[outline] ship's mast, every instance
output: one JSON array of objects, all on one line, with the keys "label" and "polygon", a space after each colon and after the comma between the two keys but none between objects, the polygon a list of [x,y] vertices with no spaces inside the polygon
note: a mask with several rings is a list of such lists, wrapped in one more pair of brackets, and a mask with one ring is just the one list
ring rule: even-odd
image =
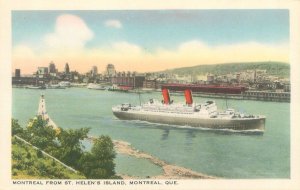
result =
[{"label": "ship's mast", "polygon": [[227,94],[225,92],[225,97],[226,105],[226,109],[228,109]]},{"label": "ship's mast", "polygon": [[141,97],[139,89],[138,90],[139,99],[140,107],[141,105]]}]

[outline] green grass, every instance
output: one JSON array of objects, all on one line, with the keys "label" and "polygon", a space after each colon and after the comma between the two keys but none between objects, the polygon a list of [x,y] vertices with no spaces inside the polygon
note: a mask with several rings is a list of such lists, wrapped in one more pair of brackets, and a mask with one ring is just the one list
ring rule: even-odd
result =
[{"label": "green grass", "polygon": [[71,171],[62,166],[61,164],[50,158],[43,155],[38,151],[34,149],[29,145],[27,145],[13,137],[12,142],[12,178],[15,179],[85,179],[84,175],[79,174]]}]

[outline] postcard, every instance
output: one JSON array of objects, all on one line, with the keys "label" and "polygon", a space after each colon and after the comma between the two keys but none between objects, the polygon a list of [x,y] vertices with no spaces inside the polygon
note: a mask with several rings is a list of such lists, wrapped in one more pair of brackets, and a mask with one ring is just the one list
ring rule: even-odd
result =
[{"label": "postcard", "polygon": [[65,1],[60,4],[32,1],[15,4],[2,2],[1,29],[1,86],[1,151],[1,189],[204,189],[298,189],[299,171],[298,129],[299,67],[299,2],[264,1],[259,3],[227,0],[202,4],[192,1],[184,2],[176,1],[172,4],[153,2],[83,2],[71,4]]}]

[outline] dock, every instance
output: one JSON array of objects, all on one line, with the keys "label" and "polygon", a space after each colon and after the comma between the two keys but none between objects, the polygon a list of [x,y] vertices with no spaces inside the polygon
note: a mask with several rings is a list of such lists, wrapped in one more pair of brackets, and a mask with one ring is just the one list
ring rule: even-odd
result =
[{"label": "dock", "polygon": [[[214,93],[198,93],[200,92],[193,93],[193,96],[196,97],[210,98],[227,99],[246,100],[262,101],[279,102],[283,102],[290,103],[290,92],[277,92],[259,91],[247,91],[240,94],[234,94]],[[177,96],[181,96],[183,95],[182,92],[172,92],[172,95]]]}]

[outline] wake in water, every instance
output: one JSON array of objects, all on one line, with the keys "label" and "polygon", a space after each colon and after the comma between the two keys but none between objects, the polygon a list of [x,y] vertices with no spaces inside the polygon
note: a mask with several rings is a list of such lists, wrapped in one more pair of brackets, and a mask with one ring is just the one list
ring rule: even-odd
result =
[{"label": "wake in water", "polygon": [[129,124],[133,124],[136,126],[150,127],[161,128],[159,129],[167,127],[169,128],[173,128],[185,130],[185,129],[198,131],[207,132],[211,132],[219,134],[229,134],[227,135],[234,134],[253,135],[263,135],[264,133],[264,131],[256,129],[248,130],[242,130],[224,129],[217,129],[201,127],[194,127],[186,125],[182,126],[178,125],[168,124],[154,123],[146,121],[136,120],[120,120],[116,118],[113,120],[120,122],[124,122]]}]

